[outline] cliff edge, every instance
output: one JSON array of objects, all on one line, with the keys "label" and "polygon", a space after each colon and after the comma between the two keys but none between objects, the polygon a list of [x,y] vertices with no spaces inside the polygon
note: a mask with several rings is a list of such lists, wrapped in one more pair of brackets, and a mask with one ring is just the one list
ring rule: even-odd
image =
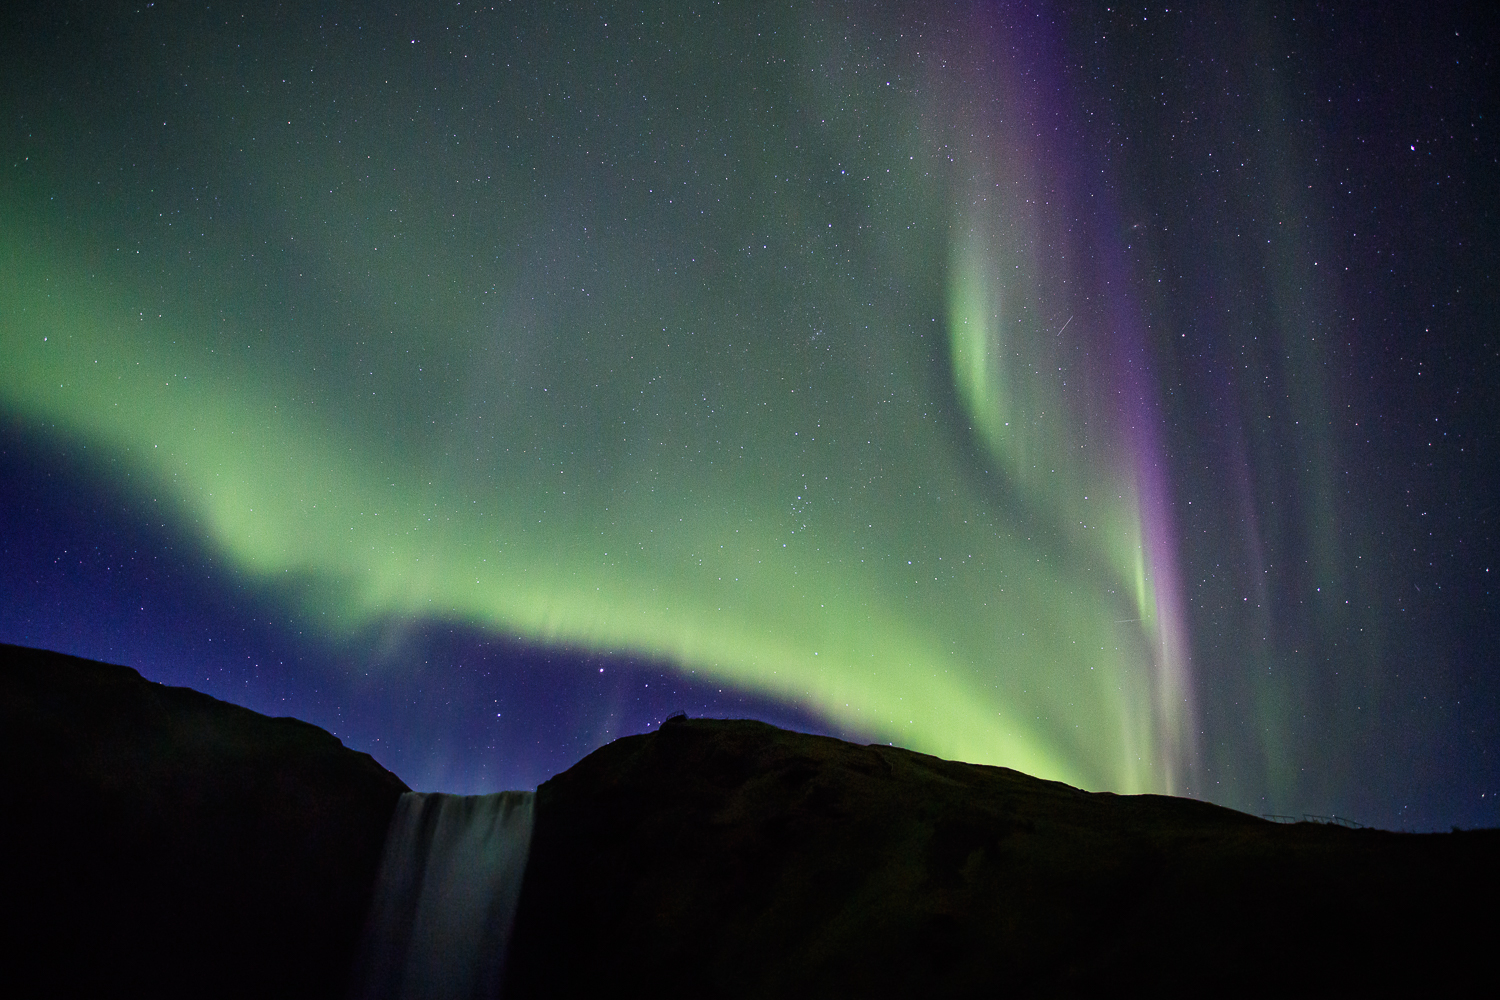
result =
[{"label": "cliff edge", "polygon": [[271,718],[191,690],[149,682],[130,668],[0,644],[0,755],[7,794],[3,887],[9,918],[4,979],[18,996],[340,997],[356,949],[391,813],[406,785],[364,753],[351,751],[325,730],[290,718]]}]

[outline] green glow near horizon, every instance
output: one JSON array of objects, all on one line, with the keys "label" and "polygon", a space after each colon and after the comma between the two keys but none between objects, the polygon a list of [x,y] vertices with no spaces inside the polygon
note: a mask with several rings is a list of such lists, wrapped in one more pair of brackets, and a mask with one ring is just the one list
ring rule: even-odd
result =
[{"label": "green glow near horizon", "polygon": [[[446,150],[423,169],[460,178],[450,185],[403,173],[418,157],[352,113],[336,145],[315,129],[285,139],[270,125],[298,120],[225,91],[224,144],[259,182],[233,226],[202,210],[191,227],[150,229],[127,254],[138,220],[104,201],[89,204],[88,239],[47,215],[38,192],[0,191],[0,321],[8,356],[0,374],[0,405],[30,421],[101,445],[238,568],[336,636],[390,617],[459,620],[539,642],[648,655],[809,706],[844,725],[927,752],[1125,792],[1171,788],[1173,761],[1163,757],[1154,684],[1159,630],[1128,444],[1074,358],[1066,386],[1039,367],[1059,350],[1038,315],[1040,278],[1024,274],[1008,295],[1031,312],[999,313],[997,274],[1020,257],[1020,239],[964,242],[940,265],[953,203],[929,173],[945,158],[916,110],[879,94],[890,148],[860,151],[858,198],[778,180],[851,162],[840,138],[787,138],[688,204],[665,203],[646,182],[581,206],[562,197],[590,165],[538,162],[564,178],[541,190],[515,162],[492,188],[469,194],[480,171]],[[723,162],[712,140],[683,138],[682,163]],[[976,469],[966,448],[971,425],[993,462]],[[954,413],[930,381],[935,371],[961,405]]]},{"label": "green glow near horizon", "polygon": [[[334,612],[334,629],[355,629],[381,616],[430,616],[468,621],[538,640],[647,653],[810,705],[841,722],[939,755],[999,763],[1085,785],[1135,790],[1153,787],[1148,751],[1148,696],[1131,668],[1141,640],[1091,612],[1077,582],[1060,578],[972,496],[950,509],[901,489],[913,506],[875,532],[869,511],[802,512],[807,524],[777,508],[770,482],[759,493],[735,470],[700,492],[655,469],[660,488],[618,491],[608,503],[585,483],[577,505],[567,499],[568,478],[472,481],[416,453],[393,454],[279,400],[274,385],[246,385],[250,370],[207,362],[191,330],[132,317],[129,306],[90,298],[86,283],[56,269],[10,282],[4,307],[19,344],[0,389],[15,410],[107,446],[178,501],[214,543],[252,576],[309,595],[307,613]],[[913,474],[944,473],[947,490],[965,490],[957,470],[942,470],[943,444],[929,432],[909,442],[916,452],[940,459]],[[1040,713],[1064,716],[1081,731],[1072,740],[1035,721]],[[790,486],[815,508],[826,486],[801,478]],[[27,269],[12,244],[6,263],[17,278]]]}]

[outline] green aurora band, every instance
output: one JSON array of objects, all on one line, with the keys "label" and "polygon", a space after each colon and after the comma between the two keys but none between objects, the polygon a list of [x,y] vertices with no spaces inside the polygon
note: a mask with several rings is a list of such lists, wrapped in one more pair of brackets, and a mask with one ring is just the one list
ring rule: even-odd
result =
[{"label": "green aurora band", "polygon": [[979,53],[956,31],[921,46],[810,19],[802,32],[767,33],[740,62],[720,58],[714,29],[676,37],[671,53],[579,27],[568,42],[524,44],[521,29],[378,68],[351,34],[339,60],[293,45],[235,63],[227,33],[166,38],[178,60],[226,59],[227,68],[195,77],[191,103],[162,87],[151,108],[168,123],[146,138],[130,115],[101,155],[38,163],[0,196],[0,405],[36,426],[89,441],[229,560],[335,637],[389,617],[458,620],[538,642],[642,654],[815,708],[842,725],[927,752],[1124,792],[1179,789],[1193,763],[1190,685],[1149,428],[1149,374],[1122,362],[1114,331],[1127,322],[1070,257],[1027,109],[1002,71],[975,82]]}]

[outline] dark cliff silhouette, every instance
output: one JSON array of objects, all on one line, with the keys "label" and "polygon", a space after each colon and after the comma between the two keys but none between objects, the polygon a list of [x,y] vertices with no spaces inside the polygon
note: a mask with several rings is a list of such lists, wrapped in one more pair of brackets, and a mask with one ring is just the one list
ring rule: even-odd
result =
[{"label": "dark cliff silhouette", "polygon": [[3,895],[8,914],[1,978],[10,996],[339,997],[345,988],[391,815],[406,785],[367,755],[347,749],[327,731],[293,719],[267,717],[194,691],[148,682],[132,669],[12,646],[0,646],[0,751],[9,806],[5,809]]},{"label": "dark cliff silhouette", "polygon": [[1281,995],[1490,981],[1500,873],[1500,831],[1415,835],[1311,823],[1283,825],[1184,797],[1091,793],[1003,768],[956,763],[910,751],[787,732],[752,721],[674,720],[652,734],[619,739],[539,787],[531,855],[511,946],[510,985],[515,996],[585,996],[641,990],[687,996]]},{"label": "dark cliff silhouette", "polygon": [[[541,786],[506,974],[506,996],[932,996],[1160,993],[1271,994],[1438,988],[1488,981],[1500,876],[1500,830],[1416,835],[1306,823],[1282,825],[1185,798],[1094,794],[1007,770],[779,730],[761,723],[672,718],[656,732],[617,740]],[[0,647],[0,747],[12,803],[4,819],[4,893],[16,927],[0,954],[14,995],[343,996],[392,812],[405,784],[370,759],[309,724],[265,717],[192,691],[149,683],[132,670],[10,646]]]}]

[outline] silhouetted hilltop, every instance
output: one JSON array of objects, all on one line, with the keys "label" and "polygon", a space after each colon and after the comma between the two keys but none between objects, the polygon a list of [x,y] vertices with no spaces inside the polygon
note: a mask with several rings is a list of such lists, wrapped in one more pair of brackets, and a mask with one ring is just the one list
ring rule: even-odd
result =
[{"label": "silhouetted hilltop", "polygon": [[9,803],[5,811],[4,896],[12,929],[4,942],[4,980],[12,996],[340,997],[363,922],[390,815],[406,785],[365,754],[349,750],[327,731],[290,718],[270,718],[197,692],[146,681],[133,669],[0,644],[0,746]]},{"label": "silhouetted hilltop", "polygon": [[750,721],[678,720],[654,733],[617,740],[539,787],[532,853],[512,942],[511,983],[517,996],[585,996],[643,991],[688,996],[933,996],[1161,993],[1260,994],[1452,983],[1488,970],[1500,877],[1500,831],[1416,836],[1307,823],[1284,826],[1191,799],[1093,794],[1005,769],[950,762],[914,752],[788,732]]},{"label": "silhouetted hilltop", "polygon": [[[1500,830],[1417,836],[1307,824],[1283,826],[1189,799],[1088,793],[1005,769],[949,762],[909,751],[786,732],[757,722],[680,719],[602,748],[537,790],[534,836],[511,948],[507,995],[838,996],[1267,993],[1423,988],[1486,980],[1500,878]],[[146,682],[132,669],[0,645],[0,744],[11,802],[4,825],[4,893],[16,926],[1,955],[15,995],[342,996],[401,780],[324,731],[292,719],[272,719],[189,690]]]}]

